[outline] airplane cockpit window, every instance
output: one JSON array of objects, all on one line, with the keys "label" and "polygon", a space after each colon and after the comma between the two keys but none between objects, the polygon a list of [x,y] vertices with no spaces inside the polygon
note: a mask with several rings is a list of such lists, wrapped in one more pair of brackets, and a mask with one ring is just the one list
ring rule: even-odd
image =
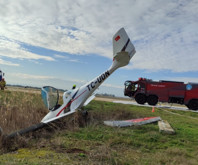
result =
[{"label": "airplane cockpit window", "polygon": [[42,98],[46,107],[49,108],[47,109],[51,111],[55,110],[58,104],[59,96],[58,90],[56,88],[48,86],[46,86],[42,88],[41,91]]},{"label": "airplane cockpit window", "polygon": [[71,91],[69,90],[67,91],[66,91],[64,95],[66,97],[64,98],[68,98],[71,94]]}]

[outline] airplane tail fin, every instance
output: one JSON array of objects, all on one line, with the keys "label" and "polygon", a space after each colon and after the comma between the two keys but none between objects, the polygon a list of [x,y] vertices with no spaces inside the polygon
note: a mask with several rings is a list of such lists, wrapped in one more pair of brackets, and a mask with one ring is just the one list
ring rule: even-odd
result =
[{"label": "airplane tail fin", "polygon": [[125,66],[129,63],[130,59],[132,58],[136,51],[134,46],[131,42],[124,28],[121,28],[113,37],[113,63],[112,67],[117,68]]}]

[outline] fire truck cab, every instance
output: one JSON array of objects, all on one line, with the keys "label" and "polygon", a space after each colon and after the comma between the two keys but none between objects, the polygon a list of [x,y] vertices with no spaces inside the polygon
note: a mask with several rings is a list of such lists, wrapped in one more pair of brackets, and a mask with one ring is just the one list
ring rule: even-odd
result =
[{"label": "fire truck cab", "polygon": [[159,102],[177,103],[186,105],[189,109],[196,110],[198,110],[198,83],[189,83],[185,84],[184,82],[170,81],[166,81],[162,80],[158,81],[153,81],[150,79],[143,78],[139,78],[139,80],[137,81],[125,81],[124,86],[125,84],[124,95],[135,99],[138,104],[145,104],[146,102],[150,105],[155,105]]}]

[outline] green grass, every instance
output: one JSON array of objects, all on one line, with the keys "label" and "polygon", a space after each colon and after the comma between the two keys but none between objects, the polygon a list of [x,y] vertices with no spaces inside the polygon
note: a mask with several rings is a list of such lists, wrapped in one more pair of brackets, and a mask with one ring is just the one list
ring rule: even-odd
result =
[{"label": "green grass", "polygon": [[[198,164],[198,131],[197,127],[198,123],[198,113],[158,109],[156,108],[154,113],[151,112],[153,108],[145,107],[141,107],[130,105],[117,104],[108,102],[96,101],[92,101],[85,109],[89,110],[89,117],[87,123],[80,123],[79,119],[83,119],[78,114],[65,118],[59,127],[56,125],[57,130],[53,130],[49,131],[45,130],[41,130],[28,137],[22,137],[12,142],[12,144],[8,147],[2,146],[0,158],[0,164],[83,164],[153,164],[186,164]],[[177,133],[174,135],[168,135],[159,133],[159,129],[157,124],[151,124],[122,128],[114,128],[103,125],[103,120],[115,120],[130,119],[144,117],[148,117],[150,116],[160,116],[163,120],[167,120]],[[30,107],[42,110],[44,106],[40,102],[40,95],[31,95]],[[24,103],[29,101],[27,95],[21,94],[20,99],[22,99]],[[10,96],[14,99],[15,95],[10,92]],[[26,109],[21,104],[21,108],[25,111]],[[11,98],[7,98],[8,103]],[[0,98],[3,99],[3,93]],[[11,105],[9,109],[13,109]],[[17,101],[15,106],[18,106]]]}]

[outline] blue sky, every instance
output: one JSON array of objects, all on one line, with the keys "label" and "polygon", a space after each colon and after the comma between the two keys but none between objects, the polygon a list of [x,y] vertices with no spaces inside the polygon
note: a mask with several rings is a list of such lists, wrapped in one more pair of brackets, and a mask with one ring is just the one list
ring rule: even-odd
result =
[{"label": "blue sky", "polygon": [[128,66],[115,71],[104,83],[99,89],[98,93],[105,93],[114,94],[118,96],[123,96],[123,85],[126,80],[136,80],[140,77],[144,77],[156,80],[172,80],[188,82],[198,82],[198,68],[197,64],[198,60],[197,50],[198,46],[198,0],[132,0],[95,0],[91,1],[85,0],[78,0],[74,1],[70,0],[2,0],[0,3],[1,7],[0,14],[0,69],[6,73],[5,77],[8,84],[16,84],[38,86],[50,85],[57,88],[70,89],[73,84],[80,86],[95,77],[109,68],[112,62],[112,38],[115,32],[124,26],[136,49],[136,53]]}]

